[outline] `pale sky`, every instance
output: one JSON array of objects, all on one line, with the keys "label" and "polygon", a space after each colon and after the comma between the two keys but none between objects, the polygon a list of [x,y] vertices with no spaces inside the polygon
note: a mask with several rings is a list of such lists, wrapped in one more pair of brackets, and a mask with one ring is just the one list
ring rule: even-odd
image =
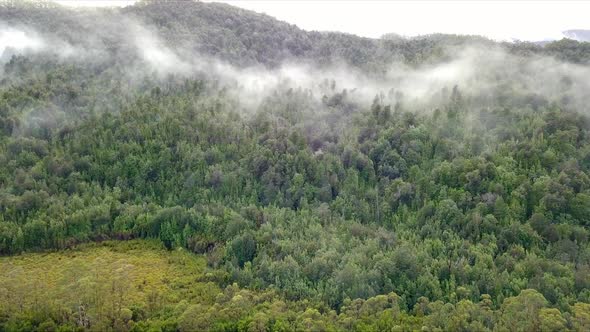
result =
[{"label": "pale sky", "polygon": [[[229,4],[269,15],[307,30],[332,31],[340,31],[367,37],[377,38],[386,33],[395,33],[407,36],[412,36],[433,33],[448,33],[481,35],[498,40],[510,40],[515,39],[536,41],[550,39],[562,39],[561,31],[571,29],[590,29],[590,1],[508,1],[504,0],[490,1],[402,1],[314,0],[284,0],[280,1],[262,0],[217,0]],[[119,0],[62,0],[57,2],[65,5],[84,6],[122,6],[131,4],[135,1]]]}]

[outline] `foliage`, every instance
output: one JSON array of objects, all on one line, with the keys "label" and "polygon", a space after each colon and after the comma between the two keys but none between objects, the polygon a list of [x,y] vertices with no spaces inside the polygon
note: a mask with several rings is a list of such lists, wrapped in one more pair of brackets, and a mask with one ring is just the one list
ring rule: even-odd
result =
[{"label": "foliage", "polygon": [[[0,260],[0,290],[9,301],[0,302],[0,330],[94,329],[99,330],[440,330],[587,330],[589,325],[590,279],[589,212],[590,196],[590,134],[587,114],[571,102],[576,88],[566,76],[558,83],[562,89],[549,96],[528,93],[517,81],[496,82],[480,95],[456,84],[434,92],[432,110],[394,91],[378,94],[371,105],[354,100],[352,91],[338,90],[339,82],[326,80],[317,91],[281,85],[266,94],[259,106],[249,107],[221,83],[202,75],[159,77],[148,71],[137,73],[132,83],[124,73],[131,60],[118,31],[104,29],[107,50],[120,56],[72,62],[46,55],[11,55],[4,64],[0,84],[0,254],[8,256]],[[384,72],[386,62],[403,54],[405,63],[416,66],[446,59],[446,47],[468,42],[470,38],[434,35],[410,40],[370,40],[347,35],[306,32],[262,16],[222,5],[155,1],[134,6],[116,13],[146,20],[168,33],[167,44],[182,43],[239,64],[259,63],[271,67],[290,57],[348,63],[367,71]],[[0,10],[6,22],[38,24],[55,19],[46,29],[66,35],[73,43],[84,35],[62,31],[84,31],[84,20],[60,7],[42,9],[16,6]],[[504,46],[514,53],[545,54],[585,64],[587,44],[561,41],[542,48],[529,45]],[[186,28],[184,37],[199,41],[174,40],[175,33]]]}]

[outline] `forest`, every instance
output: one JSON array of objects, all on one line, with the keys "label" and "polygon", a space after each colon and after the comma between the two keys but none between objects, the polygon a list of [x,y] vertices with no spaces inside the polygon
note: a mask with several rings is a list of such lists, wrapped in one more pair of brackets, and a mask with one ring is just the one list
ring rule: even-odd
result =
[{"label": "forest", "polygon": [[502,43],[475,36],[435,35],[407,38],[391,34],[375,40],[336,32],[307,31],[264,15],[222,4],[187,1],[141,1],[130,7],[105,9],[71,9],[43,1],[4,1],[0,1],[0,296],[0,331],[590,331],[590,44],[566,39],[541,45],[526,42]]}]

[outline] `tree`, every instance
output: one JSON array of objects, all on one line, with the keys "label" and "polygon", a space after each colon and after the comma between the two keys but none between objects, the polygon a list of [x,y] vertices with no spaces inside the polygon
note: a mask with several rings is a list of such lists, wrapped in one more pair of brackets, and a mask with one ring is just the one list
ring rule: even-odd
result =
[{"label": "tree", "polygon": [[[541,326],[541,321],[540,314],[541,310],[545,308],[547,301],[540,293],[532,289],[524,289],[518,296],[506,298],[502,304],[499,326],[500,328],[523,332],[540,330]],[[560,318],[552,317],[553,312],[549,312],[543,311],[543,313],[548,314],[545,318],[547,319],[546,323],[552,326],[554,321],[558,322]]]},{"label": "tree", "polygon": [[542,331],[563,331],[568,330],[566,326],[567,322],[565,318],[563,318],[559,310],[555,308],[542,308],[539,312],[539,329]]},{"label": "tree", "polygon": [[572,306],[573,320],[574,328],[581,331],[590,329],[590,304],[578,302]]},{"label": "tree", "polygon": [[585,225],[590,225],[590,195],[582,193],[578,193],[570,202],[570,212],[575,219],[577,219],[580,224]]},{"label": "tree", "polygon": [[231,258],[235,258],[237,263],[242,268],[246,262],[250,262],[254,257],[256,253],[256,241],[254,237],[251,232],[246,232],[243,234],[238,236],[233,240],[231,241],[229,254]]}]

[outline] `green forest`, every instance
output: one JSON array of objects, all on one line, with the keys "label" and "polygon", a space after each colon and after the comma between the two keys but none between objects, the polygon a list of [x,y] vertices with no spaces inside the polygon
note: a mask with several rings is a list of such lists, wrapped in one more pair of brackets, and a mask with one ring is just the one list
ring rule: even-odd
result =
[{"label": "green forest", "polygon": [[222,4],[169,1],[143,1],[129,7],[88,11],[68,9],[49,2],[0,2],[0,32],[27,39],[0,51],[0,331],[590,331],[590,44],[566,39],[546,44],[496,42],[480,37],[445,35],[372,39],[339,33],[309,32],[267,16]]}]

